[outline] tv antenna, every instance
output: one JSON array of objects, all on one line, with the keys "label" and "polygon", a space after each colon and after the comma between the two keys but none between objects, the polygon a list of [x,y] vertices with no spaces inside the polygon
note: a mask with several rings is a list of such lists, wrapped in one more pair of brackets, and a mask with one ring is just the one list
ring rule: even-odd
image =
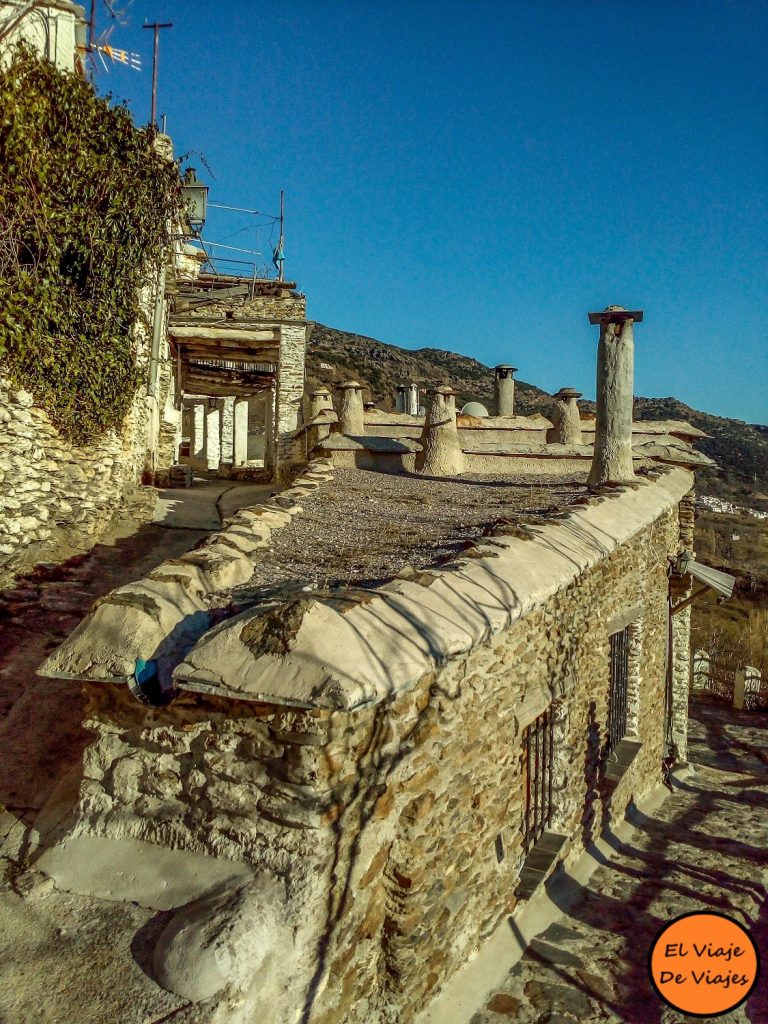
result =
[{"label": "tv antenna", "polygon": [[281,281],[285,278],[283,269],[284,263],[284,193],[282,189],[280,195],[280,213],[279,217],[280,231],[278,242],[273,252],[273,263],[277,270],[278,274],[278,280]]},{"label": "tv antenna", "polygon": [[[98,70],[96,59],[97,55],[105,71],[109,71],[104,57],[108,58],[114,63],[121,63],[135,70],[141,70],[141,59],[140,54],[111,46],[110,39],[115,26],[112,25],[97,37],[96,32],[96,12],[97,0],[91,0],[88,27],[88,40],[85,47],[78,47],[79,51],[87,53],[90,57],[94,72]],[[115,17],[117,16],[110,9],[110,13]]]}]

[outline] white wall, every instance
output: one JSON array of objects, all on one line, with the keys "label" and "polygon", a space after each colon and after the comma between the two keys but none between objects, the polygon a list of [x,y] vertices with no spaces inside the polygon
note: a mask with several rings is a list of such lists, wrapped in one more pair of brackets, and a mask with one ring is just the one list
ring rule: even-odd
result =
[{"label": "white wall", "polygon": [[[41,55],[52,61],[60,70],[73,71],[80,60],[76,45],[85,43],[85,15],[83,7],[63,0],[41,4],[26,14],[18,25],[6,36],[0,39],[0,60],[6,59],[19,40],[25,40]],[[28,0],[0,0],[0,34],[13,23],[20,12],[30,6]]]}]

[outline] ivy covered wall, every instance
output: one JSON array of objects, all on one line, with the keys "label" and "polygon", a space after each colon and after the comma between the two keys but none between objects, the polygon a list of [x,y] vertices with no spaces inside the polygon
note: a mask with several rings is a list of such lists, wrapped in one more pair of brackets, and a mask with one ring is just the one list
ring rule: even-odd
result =
[{"label": "ivy covered wall", "polygon": [[[96,96],[89,83],[21,49],[0,73],[0,588],[39,561],[59,561],[90,547],[116,518],[148,519],[157,492],[138,485],[156,469],[159,426],[174,417],[173,374],[166,337],[162,337],[156,387],[149,395],[149,351],[157,281],[170,224],[177,218],[179,178],[166,141],[134,127],[128,111]],[[164,142],[166,156],[154,152]]]},{"label": "ivy covered wall", "polygon": [[12,385],[29,391],[65,437],[74,444],[95,438],[111,428],[120,431],[145,370],[137,363],[135,333],[142,315],[139,304],[140,287],[152,282],[180,199],[177,166],[155,153],[151,130],[135,128],[128,110],[96,95],[90,84],[76,75],[59,72],[52,64],[21,47],[0,74],[0,370]]}]

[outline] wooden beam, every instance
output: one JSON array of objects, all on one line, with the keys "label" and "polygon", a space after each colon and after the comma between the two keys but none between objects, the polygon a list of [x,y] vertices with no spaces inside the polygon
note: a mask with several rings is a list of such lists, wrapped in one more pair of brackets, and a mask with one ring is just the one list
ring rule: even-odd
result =
[{"label": "wooden beam", "polygon": [[201,326],[178,326],[172,323],[169,327],[169,334],[171,338],[180,340],[189,339],[202,339],[214,341],[238,341],[251,342],[268,341],[273,342],[280,339],[276,336],[276,330],[262,329],[233,329],[222,326],[209,328]]},{"label": "wooden beam", "polygon": [[193,327],[200,326],[210,328],[253,329],[250,325],[270,325],[261,329],[269,329],[278,330],[282,325],[287,324],[291,326],[302,325],[308,326],[315,323],[301,318],[285,318],[277,316],[253,317],[246,317],[242,316],[228,317],[223,313],[213,316],[196,316],[193,310],[173,312],[170,319],[170,331],[177,327]]},{"label": "wooden beam", "polygon": [[272,386],[230,382],[219,382],[211,380],[201,380],[196,377],[184,378],[182,389],[185,394],[200,395],[211,397],[245,397],[264,393],[271,390]]},{"label": "wooden beam", "polygon": [[297,286],[296,282],[281,281],[271,278],[251,278],[246,276],[232,275],[215,275],[207,273],[202,273],[189,284],[197,282],[214,285],[221,284],[225,284],[232,280],[242,281],[252,283],[256,288],[258,294],[259,286],[263,286],[265,291],[272,290],[295,290]]}]

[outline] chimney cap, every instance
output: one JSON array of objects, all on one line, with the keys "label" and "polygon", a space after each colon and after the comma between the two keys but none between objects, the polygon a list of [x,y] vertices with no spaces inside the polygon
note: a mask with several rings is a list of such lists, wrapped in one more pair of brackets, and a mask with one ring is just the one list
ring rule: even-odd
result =
[{"label": "chimney cap", "polygon": [[575,389],[570,387],[565,387],[560,389],[557,393],[553,395],[553,398],[573,398],[577,399],[581,397],[583,393],[579,392]]},{"label": "chimney cap", "polygon": [[363,385],[358,382],[354,380],[349,380],[344,382],[340,382],[335,385],[338,390],[351,389],[362,390]]},{"label": "chimney cap", "polygon": [[437,383],[432,389],[433,394],[455,395],[459,394],[447,383]]},{"label": "chimney cap", "polygon": [[626,308],[616,305],[611,305],[601,312],[588,312],[589,323],[593,325],[597,325],[604,322],[609,323],[617,323],[629,320],[639,323],[643,321],[644,314],[642,310],[627,310]]},{"label": "chimney cap", "polygon": [[495,366],[495,370],[509,370],[513,372],[517,372],[518,368],[510,364],[498,364]]}]

